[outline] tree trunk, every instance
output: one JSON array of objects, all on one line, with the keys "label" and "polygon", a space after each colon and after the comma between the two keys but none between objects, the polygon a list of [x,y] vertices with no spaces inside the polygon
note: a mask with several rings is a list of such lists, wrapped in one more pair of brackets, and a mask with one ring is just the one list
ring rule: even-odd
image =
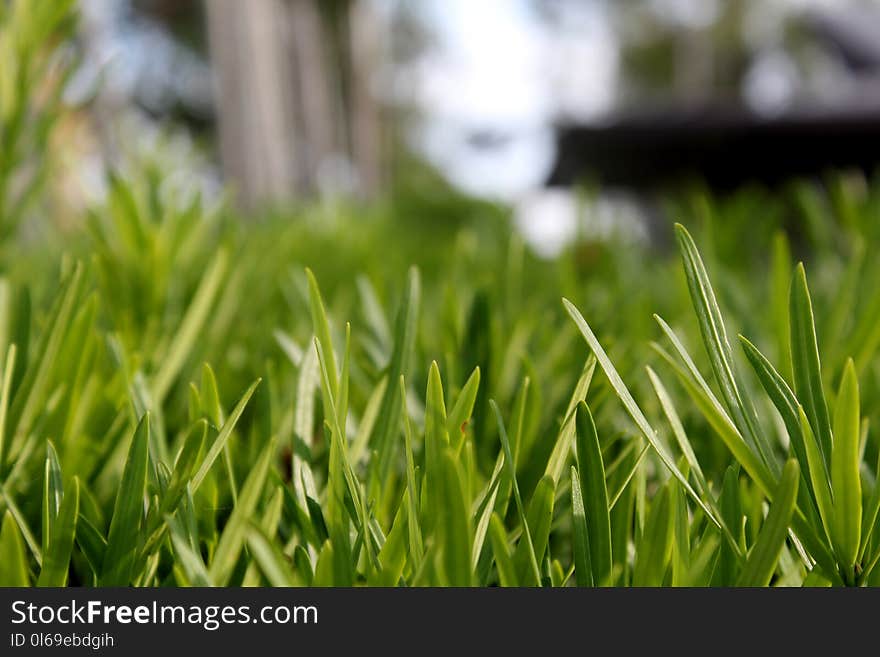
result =
[{"label": "tree trunk", "polygon": [[210,0],[206,2],[210,44],[216,77],[221,157],[226,176],[236,189],[237,197],[242,206],[249,209],[268,201],[288,198],[303,189],[296,163],[295,123],[296,119],[291,90],[292,80],[290,58],[286,56],[286,13],[282,0],[258,0],[251,2],[236,0]]},{"label": "tree trunk", "polygon": [[241,207],[249,210],[264,204],[317,195],[323,192],[374,195],[382,182],[381,123],[379,105],[372,90],[372,78],[379,63],[377,48],[378,31],[364,0],[339,0],[332,11],[320,0],[206,0],[210,45],[216,77],[221,157],[225,174],[236,190]]}]

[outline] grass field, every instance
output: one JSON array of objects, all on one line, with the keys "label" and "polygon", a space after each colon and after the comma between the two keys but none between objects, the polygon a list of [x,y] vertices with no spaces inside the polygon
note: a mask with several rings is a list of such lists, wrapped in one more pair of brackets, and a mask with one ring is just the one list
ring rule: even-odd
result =
[{"label": "grass field", "polygon": [[3,153],[0,157],[0,585],[633,586],[811,586],[880,584],[880,442],[873,427],[880,421],[880,260],[880,185],[852,175],[830,174],[822,184],[799,182],[773,192],[748,188],[719,201],[698,190],[669,194],[665,213],[683,225],[662,227],[660,244],[579,236],[556,259],[538,259],[512,228],[506,209],[461,197],[445,187],[403,188],[369,207],[330,203],[248,219],[180,190],[154,165],[135,164],[108,178],[106,198],[63,225],[46,210],[51,148],[44,129],[63,117],[59,100],[31,92],[40,62],[52,67],[53,30],[64,30],[66,15],[14,16],[0,12],[3,35],[30,33],[0,65]]}]

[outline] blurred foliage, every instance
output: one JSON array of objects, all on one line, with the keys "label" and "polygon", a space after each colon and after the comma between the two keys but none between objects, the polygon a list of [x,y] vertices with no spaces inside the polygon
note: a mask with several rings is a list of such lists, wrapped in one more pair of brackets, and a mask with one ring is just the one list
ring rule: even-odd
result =
[{"label": "blurred foliage", "polygon": [[[880,184],[855,175],[829,174],[824,183],[798,182],[779,192],[752,187],[720,200],[698,187],[666,196],[666,213],[689,227],[700,253],[678,233],[685,267],[671,248],[636,242],[577,239],[553,260],[538,259],[513,228],[506,209],[457,194],[413,164],[411,177],[382,203],[364,207],[336,201],[245,219],[171,183],[160,166],[146,164],[108,175],[106,196],[77,224],[13,258],[0,282],[0,579],[7,584],[152,585],[218,584],[537,585],[878,584],[880,550],[877,424],[880,419],[880,302],[877,297]],[[711,321],[722,322],[731,336],[743,333],[790,382],[802,374],[792,363],[791,317],[790,282],[796,260],[806,261],[821,360],[812,389],[857,410],[834,419],[836,440],[846,433],[848,481],[861,491],[845,503],[866,520],[854,540],[851,526],[830,528],[815,490],[825,479],[791,447],[800,431],[782,421],[739,351],[720,348],[738,373],[736,398],[755,400],[754,438],[767,447],[766,478],[741,451],[732,455],[720,403],[700,405],[691,378],[650,343],[663,337],[651,314],[660,314],[690,352],[695,373],[713,372],[703,395],[720,395],[743,432],[718,372],[718,343],[706,338]],[[584,343],[561,301],[563,295],[579,309],[608,355]],[[700,254],[719,307],[692,293]],[[669,381],[665,400],[645,363]]]},{"label": "blurred foliage", "polygon": [[71,51],[68,47],[74,25],[73,0],[16,0],[0,3],[0,145],[0,245],[7,240],[40,200],[40,193],[52,169],[48,156],[50,152],[49,143],[51,132],[61,113],[61,96],[68,78],[73,69]]}]

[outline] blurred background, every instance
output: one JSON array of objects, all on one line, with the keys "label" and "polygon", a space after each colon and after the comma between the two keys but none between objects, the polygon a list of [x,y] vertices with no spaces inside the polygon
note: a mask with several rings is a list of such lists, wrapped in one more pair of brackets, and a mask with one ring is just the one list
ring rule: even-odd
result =
[{"label": "blurred background", "polygon": [[334,0],[81,0],[75,48],[81,62],[65,89],[65,101],[82,108],[78,121],[62,137],[71,149],[67,195],[81,194],[85,203],[104,192],[105,172],[133,153],[165,150],[165,173],[213,196],[228,188],[237,206],[250,212],[267,207],[337,199],[372,200],[402,191],[431,195],[441,189],[485,199],[511,209],[526,238],[544,255],[556,254],[580,228],[579,199],[591,194],[590,231],[618,231],[639,240],[650,234],[658,212],[652,200],[657,189],[696,181],[720,192],[745,183],[775,184],[794,176],[818,176],[831,167],[871,172],[880,140],[880,7],[864,0]]}]

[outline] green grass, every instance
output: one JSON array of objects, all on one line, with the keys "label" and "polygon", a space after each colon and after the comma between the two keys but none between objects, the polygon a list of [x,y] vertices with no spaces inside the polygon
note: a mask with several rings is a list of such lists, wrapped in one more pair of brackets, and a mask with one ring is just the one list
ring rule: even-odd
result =
[{"label": "green grass", "polygon": [[[823,184],[799,182],[772,193],[752,187],[719,201],[698,189],[668,195],[666,211],[685,225],[661,229],[659,245],[581,236],[552,261],[534,257],[500,207],[462,197],[432,178],[409,177],[388,197],[368,207],[328,203],[249,219],[176,188],[156,163],[131,163],[108,179],[108,196],[70,226],[55,222],[41,191],[11,209],[0,206],[0,336],[0,585],[619,586],[811,586],[880,584],[880,443],[873,428],[880,419],[880,261],[870,256],[880,244],[880,184],[852,175],[830,174]],[[0,165],[48,174],[53,154],[26,129],[16,139],[30,147]],[[34,39],[27,52],[54,52],[64,38],[32,32],[28,11],[14,16],[3,7],[0,24]],[[18,121],[2,115],[4,136],[48,114],[25,84],[17,90]],[[71,20],[63,12],[48,24],[63,35]],[[0,181],[6,199],[17,192],[10,175]]]}]

